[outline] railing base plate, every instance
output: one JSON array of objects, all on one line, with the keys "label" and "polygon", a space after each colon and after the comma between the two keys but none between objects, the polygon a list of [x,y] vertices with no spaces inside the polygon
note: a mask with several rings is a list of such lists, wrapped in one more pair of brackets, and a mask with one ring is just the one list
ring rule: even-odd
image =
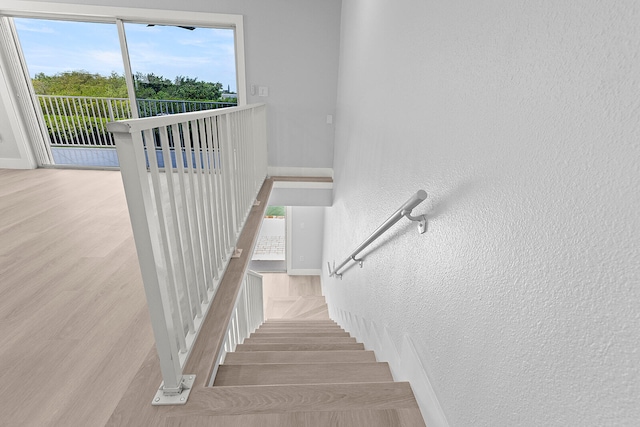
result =
[{"label": "railing base plate", "polygon": [[181,394],[174,394],[168,395],[164,393],[163,389],[163,385],[161,385],[153,399],[152,405],[156,406],[169,405],[184,405],[187,401],[190,393],[193,387],[195,380],[195,375],[184,375],[182,381],[183,388]]}]

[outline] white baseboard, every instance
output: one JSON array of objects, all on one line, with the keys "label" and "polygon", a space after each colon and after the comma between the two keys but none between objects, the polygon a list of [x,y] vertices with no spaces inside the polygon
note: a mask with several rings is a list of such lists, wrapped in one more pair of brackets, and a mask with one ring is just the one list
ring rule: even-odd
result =
[{"label": "white baseboard", "polygon": [[291,276],[306,275],[321,275],[322,272],[321,269],[287,269],[287,274]]},{"label": "white baseboard", "polygon": [[373,322],[343,310],[330,308],[331,317],[369,350],[373,350],[378,361],[388,362],[394,381],[406,381],[410,383],[426,425],[430,427],[450,427],[435,393],[423,364],[409,335],[404,333],[400,350],[395,344],[388,329]]},{"label": "white baseboard", "polygon": [[27,160],[23,159],[7,158],[0,158],[0,169],[33,169],[36,167],[32,163]]},{"label": "white baseboard", "polygon": [[317,168],[295,167],[282,167],[268,166],[267,171],[269,176],[288,176],[311,177],[328,177],[333,178],[333,168]]}]

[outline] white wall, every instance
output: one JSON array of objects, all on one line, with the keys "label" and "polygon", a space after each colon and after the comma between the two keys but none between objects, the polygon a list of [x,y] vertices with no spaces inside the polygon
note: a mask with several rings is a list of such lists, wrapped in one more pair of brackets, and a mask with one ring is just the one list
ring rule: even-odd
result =
[{"label": "white wall", "polygon": [[6,65],[1,51],[0,53],[0,168],[23,169],[30,169],[36,167],[35,160],[26,142],[25,135],[25,131],[22,127],[15,106],[16,102],[15,93],[13,93],[8,77],[5,72]]},{"label": "white wall", "polygon": [[366,255],[364,267],[347,270],[342,281],[323,276],[324,291],[334,316],[340,310],[387,328],[399,349],[404,333],[412,339],[451,426],[633,426],[640,420],[640,257],[640,3],[633,1],[500,1],[350,0],[343,3],[334,167],[334,206],[326,211],[324,259],[340,261],[413,192],[424,187],[430,198],[414,213],[429,213],[429,232],[419,236],[408,219],[401,222]]},{"label": "white wall", "polygon": [[332,168],[334,127],[327,124],[327,115],[335,114],[341,0],[300,0],[296,1],[278,0],[259,1],[253,0],[194,0],[179,2],[172,0],[136,0],[56,1],[52,3],[75,3],[114,6],[209,12],[218,13],[240,14],[244,15],[246,69],[247,85],[268,86],[269,97],[248,96],[248,102],[266,102],[268,106],[268,116],[269,166],[283,167]]},{"label": "white wall", "polygon": [[20,153],[16,144],[15,136],[11,128],[11,126],[5,103],[0,103],[0,158],[5,159],[16,159],[20,158]]},{"label": "white wall", "polygon": [[269,205],[274,206],[331,206],[333,202],[333,183],[305,182],[275,181],[272,190],[269,200]]},{"label": "white wall", "polygon": [[318,275],[322,266],[322,249],[324,230],[325,208],[314,206],[293,206],[287,208],[287,234],[288,238],[287,257],[287,272],[291,275]]}]

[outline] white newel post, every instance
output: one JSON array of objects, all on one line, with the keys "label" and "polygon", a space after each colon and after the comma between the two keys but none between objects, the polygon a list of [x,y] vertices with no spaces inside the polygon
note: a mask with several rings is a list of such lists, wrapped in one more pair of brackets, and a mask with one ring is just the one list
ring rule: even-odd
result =
[{"label": "white newel post", "polygon": [[[135,242],[155,340],[163,379],[163,383],[153,400],[154,405],[185,404],[194,379],[194,375],[183,375],[177,345],[177,336],[171,316],[167,286],[167,270],[163,256],[163,248],[159,231],[160,227],[153,203],[146,163],[145,151],[141,133],[131,134],[129,124],[116,122],[107,124],[108,129],[114,136]],[[149,155],[156,155],[153,151]]]}]

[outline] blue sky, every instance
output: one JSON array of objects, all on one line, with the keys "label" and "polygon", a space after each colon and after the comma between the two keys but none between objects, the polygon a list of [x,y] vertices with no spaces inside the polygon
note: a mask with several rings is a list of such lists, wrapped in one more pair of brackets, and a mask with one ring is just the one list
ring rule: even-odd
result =
[{"label": "blue sky", "polygon": [[[179,75],[191,77],[203,81],[222,83],[225,89],[230,86],[231,91],[236,91],[235,61],[234,56],[233,30],[227,29],[197,28],[192,31],[177,27],[165,26],[148,27],[144,24],[125,23],[125,29],[133,72],[152,73],[163,76],[172,80]],[[124,73],[116,24],[107,24],[14,18],[22,47],[31,76],[41,72],[50,75],[64,71],[81,70],[107,75],[114,71],[120,74]]]}]

